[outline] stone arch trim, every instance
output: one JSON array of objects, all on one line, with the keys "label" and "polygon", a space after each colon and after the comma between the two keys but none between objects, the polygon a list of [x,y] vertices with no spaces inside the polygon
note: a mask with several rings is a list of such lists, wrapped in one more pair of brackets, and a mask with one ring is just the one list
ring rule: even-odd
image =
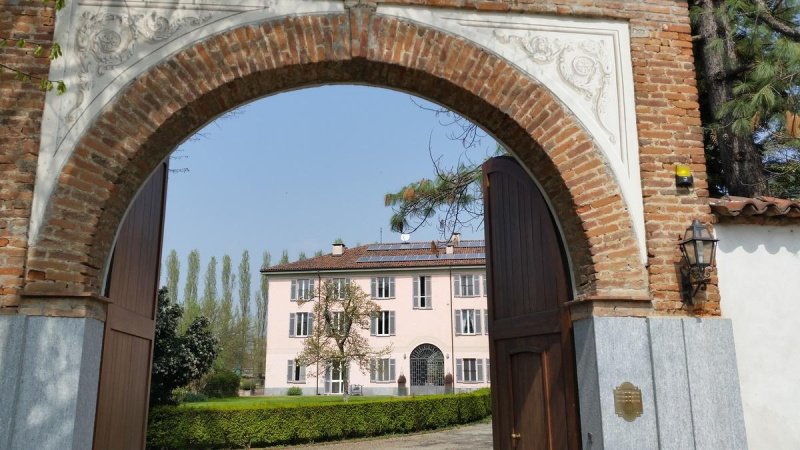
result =
[{"label": "stone arch trim", "polygon": [[59,177],[58,185],[49,201],[39,240],[29,249],[25,289],[27,293],[101,294],[106,263],[118,228],[133,197],[152,171],[183,139],[217,115],[253,99],[290,89],[329,83],[364,83],[407,91],[434,100],[470,118],[512,149],[535,177],[550,200],[568,247],[578,298],[649,298],[647,272],[643,266],[631,219],[617,183],[591,137],[549,91],[500,58],[460,38],[410,22],[375,14],[370,7],[353,7],[348,13],[286,17],[244,26],[208,38],[165,59],[126,87],[83,135]]}]

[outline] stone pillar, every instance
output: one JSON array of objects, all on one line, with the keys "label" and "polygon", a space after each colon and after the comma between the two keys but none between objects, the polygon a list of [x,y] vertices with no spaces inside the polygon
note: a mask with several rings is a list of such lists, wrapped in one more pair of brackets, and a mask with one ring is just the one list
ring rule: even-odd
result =
[{"label": "stone pillar", "polygon": [[[716,318],[619,317],[592,317],[574,322],[574,327],[581,422],[582,440],[586,449],[640,450],[651,449],[711,449],[730,450],[747,448],[732,329],[730,320]],[[615,408],[615,390],[624,383],[629,383],[640,391],[642,402],[641,414],[634,418]]]},{"label": "stone pillar", "polygon": [[103,322],[94,318],[82,317],[54,317],[17,314],[13,315],[0,315],[0,390],[2,397],[0,404],[0,449],[90,449],[92,444],[103,335]]}]

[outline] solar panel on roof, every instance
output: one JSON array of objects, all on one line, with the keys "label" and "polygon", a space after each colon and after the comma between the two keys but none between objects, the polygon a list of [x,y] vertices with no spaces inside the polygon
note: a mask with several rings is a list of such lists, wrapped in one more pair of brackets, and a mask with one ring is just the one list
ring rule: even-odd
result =
[{"label": "solar panel on roof", "polygon": [[485,246],[485,242],[482,240],[472,240],[470,241],[461,241],[458,246],[458,247],[469,248],[481,247]]},{"label": "solar panel on roof", "polygon": [[368,246],[367,249],[369,251],[376,251],[399,250],[419,250],[423,249],[430,248],[430,243],[420,242],[413,243],[402,243],[380,244],[373,244]]},{"label": "solar panel on roof", "polygon": [[438,255],[428,254],[404,255],[372,256],[365,256],[359,257],[355,262],[360,263],[397,262],[420,261],[453,260],[485,259],[485,253],[455,253],[453,254],[442,254]]}]

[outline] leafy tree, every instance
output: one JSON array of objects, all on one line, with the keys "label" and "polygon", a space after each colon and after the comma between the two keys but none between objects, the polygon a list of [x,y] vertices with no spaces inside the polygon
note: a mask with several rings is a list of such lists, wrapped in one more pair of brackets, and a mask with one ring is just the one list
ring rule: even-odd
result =
[{"label": "leafy tree", "polygon": [[177,253],[174,249],[170,251],[167,261],[167,288],[172,301],[178,304],[178,286],[180,275],[180,264],[178,258]]},{"label": "leafy tree", "polygon": [[[267,310],[269,298],[268,291],[268,283],[266,278],[261,274],[259,288],[256,293],[255,299],[256,303],[256,308],[254,332],[253,368],[256,375],[265,373],[266,345],[266,336]],[[269,252],[265,251],[262,255],[262,263],[261,268],[265,269],[269,267],[271,263],[271,256]]]},{"label": "leafy tree", "polygon": [[303,261],[307,259],[306,253],[304,251],[300,251],[298,258],[298,261]]},{"label": "leafy tree", "polygon": [[314,257],[319,257],[324,255],[324,251],[323,250],[319,250],[314,253]]},{"label": "leafy tree", "polygon": [[205,281],[203,295],[200,307],[202,314],[210,319],[212,323],[215,323],[218,315],[217,300],[217,263],[216,259],[213,255],[208,264],[205,275]]},{"label": "leafy tree", "polygon": [[288,251],[284,249],[282,252],[281,257],[278,264],[280,265],[289,263],[289,260]]},{"label": "leafy tree", "polygon": [[346,367],[343,372],[344,400],[348,400],[349,370],[352,362],[363,372],[369,370],[371,360],[391,353],[391,345],[378,349],[373,349],[364,334],[370,329],[371,319],[381,311],[380,306],[356,284],[352,282],[343,287],[343,291],[330,280],[326,280],[317,290],[317,300],[298,300],[300,306],[310,301],[313,302],[314,325],[309,336],[305,339],[303,349],[297,357],[298,362],[308,367],[313,375],[321,375],[316,372],[316,367],[325,368],[331,366]]},{"label": "leafy tree", "polygon": [[202,316],[193,319],[183,334],[178,331],[184,308],[173,302],[166,288],[161,288],[158,294],[157,314],[156,319],[150,394],[150,405],[156,405],[172,403],[172,391],[202,377],[211,367],[218,353],[218,344],[212,333],[208,319]]},{"label": "leafy tree", "polygon": [[188,267],[186,283],[184,289],[184,303],[185,312],[184,319],[181,325],[181,330],[185,331],[195,318],[200,315],[200,310],[197,297],[200,260],[200,256],[198,250],[194,249],[188,254]]}]

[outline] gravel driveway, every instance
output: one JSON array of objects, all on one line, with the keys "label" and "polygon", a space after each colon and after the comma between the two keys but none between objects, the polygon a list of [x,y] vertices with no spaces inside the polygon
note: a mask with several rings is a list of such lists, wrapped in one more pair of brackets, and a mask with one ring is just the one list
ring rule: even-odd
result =
[{"label": "gravel driveway", "polygon": [[442,450],[449,449],[492,449],[492,435],[491,422],[486,422],[438,431],[381,438],[362,439],[310,445],[286,447],[292,449],[337,450],[384,450],[421,448]]}]

